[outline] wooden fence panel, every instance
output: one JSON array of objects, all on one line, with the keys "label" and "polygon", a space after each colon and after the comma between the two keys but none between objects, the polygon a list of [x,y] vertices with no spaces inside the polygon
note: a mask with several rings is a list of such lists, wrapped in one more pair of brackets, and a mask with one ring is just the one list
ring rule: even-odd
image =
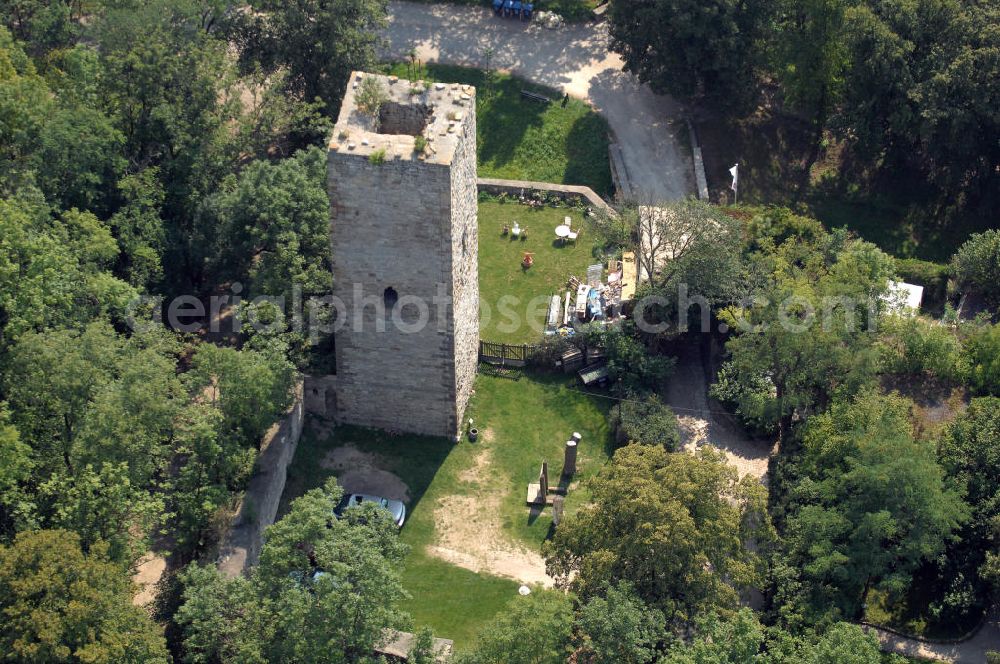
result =
[{"label": "wooden fence panel", "polygon": [[479,360],[486,363],[507,366],[524,367],[537,347],[533,345],[523,344],[506,344],[481,340],[479,348]]}]

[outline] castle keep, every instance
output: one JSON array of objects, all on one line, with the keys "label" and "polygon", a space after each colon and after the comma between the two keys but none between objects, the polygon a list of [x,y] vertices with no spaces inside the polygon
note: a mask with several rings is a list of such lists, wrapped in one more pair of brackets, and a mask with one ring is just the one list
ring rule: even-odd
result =
[{"label": "castle keep", "polygon": [[[406,80],[355,72],[351,77],[329,147],[328,162],[334,295],[345,304],[335,336],[337,376],[334,387],[338,422],[399,431],[451,437],[458,436],[476,372],[479,340],[477,186],[475,88],[453,84],[415,85]],[[363,78],[379,79],[388,97],[375,118],[359,111],[356,100]],[[417,154],[418,135],[426,139],[426,150]]]}]

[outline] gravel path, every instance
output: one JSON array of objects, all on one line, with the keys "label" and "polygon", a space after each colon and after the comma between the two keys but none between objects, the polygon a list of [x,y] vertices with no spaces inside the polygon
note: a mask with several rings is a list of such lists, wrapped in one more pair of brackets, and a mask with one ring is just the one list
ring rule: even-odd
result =
[{"label": "gravel path", "polygon": [[722,405],[709,397],[708,392],[710,380],[704,359],[697,343],[689,343],[677,349],[677,364],[663,394],[665,402],[675,409],[680,425],[682,441],[685,450],[693,452],[702,446],[708,444],[723,452],[742,478],[748,474],[767,484],[768,459],[773,447],[769,442],[754,439],[748,435],[732,416],[727,414]]},{"label": "gravel path", "polygon": [[980,630],[968,640],[955,644],[945,644],[929,643],[900,636],[884,630],[873,628],[884,650],[911,657],[960,664],[985,664],[987,660],[986,655],[988,651],[1000,651],[1000,615],[995,609]]},{"label": "gravel path", "polygon": [[498,18],[488,8],[392,1],[390,5],[390,24],[386,32],[390,45],[386,56],[402,60],[412,47],[424,61],[484,68],[486,48],[493,49],[492,66],[588,101],[607,119],[615,138],[621,147],[630,182],[639,199],[653,201],[684,198],[695,193],[687,130],[677,104],[669,98],[656,95],[630,75],[623,72],[620,56],[607,50],[608,38],[606,23],[571,24],[555,30],[544,29],[538,24]]}]

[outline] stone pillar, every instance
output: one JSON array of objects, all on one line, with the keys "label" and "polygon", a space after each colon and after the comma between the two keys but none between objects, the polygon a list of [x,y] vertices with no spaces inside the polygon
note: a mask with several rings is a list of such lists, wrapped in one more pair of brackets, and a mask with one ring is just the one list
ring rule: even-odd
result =
[{"label": "stone pillar", "polygon": [[548,490],[548,469],[547,462],[543,461],[539,477],[539,493],[543,500],[547,500]]},{"label": "stone pillar", "polygon": [[554,526],[558,526],[562,519],[564,508],[564,503],[565,497],[558,495],[553,498],[553,505],[552,522]]},{"label": "stone pillar", "polygon": [[565,443],[564,462],[562,473],[563,477],[568,478],[572,477],[576,473],[577,467],[577,452],[578,446],[576,440],[570,440]]}]

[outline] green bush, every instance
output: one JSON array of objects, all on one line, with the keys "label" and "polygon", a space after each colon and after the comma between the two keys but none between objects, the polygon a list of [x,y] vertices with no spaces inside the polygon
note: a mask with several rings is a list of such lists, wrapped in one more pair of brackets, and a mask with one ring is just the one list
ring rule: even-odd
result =
[{"label": "green bush", "polygon": [[638,443],[650,445],[662,445],[669,451],[676,451],[680,445],[680,435],[677,417],[673,410],[663,402],[655,393],[641,394],[631,393],[612,409],[609,417],[615,432],[616,442],[619,446],[629,443]]},{"label": "green bush", "polygon": [[883,336],[880,342],[882,370],[888,373],[913,375],[926,374],[947,380],[962,381],[966,375],[967,367],[961,343],[952,328],[927,318],[890,316],[883,323]]},{"label": "green bush", "polygon": [[373,165],[381,165],[385,163],[386,157],[386,150],[384,148],[374,151],[369,157],[369,162]]},{"label": "green bush", "polygon": [[585,340],[588,347],[593,346],[603,348],[606,352],[609,377],[614,384],[614,388],[624,394],[657,389],[669,375],[676,362],[675,358],[655,354],[649,351],[637,337],[634,324],[629,323],[617,328],[590,328],[585,334]]},{"label": "green bush", "polygon": [[959,249],[952,262],[956,278],[961,285],[981,292],[985,297],[993,302],[1000,302],[1000,231],[989,230],[983,233],[973,234]]},{"label": "green bush", "polygon": [[943,264],[911,258],[905,259],[896,259],[896,271],[899,278],[906,282],[920,285],[925,288],[923,306],[929,309],[937,310],[944,307],[947,297],[948,281],[951,275],[951,267]]},{"label": "green bush", "polygon": [[424,152],[427,146],[427,140],[424,136],[420,135],[415,137],[414,142],[414,149],[418,154]]},{"label": "green bush", "polygon": [[969,381],[976,394],[985,395],[1000,396],[1000,325],[986,325],[973,331],[965,343],[965,353],[969,366]]}]

